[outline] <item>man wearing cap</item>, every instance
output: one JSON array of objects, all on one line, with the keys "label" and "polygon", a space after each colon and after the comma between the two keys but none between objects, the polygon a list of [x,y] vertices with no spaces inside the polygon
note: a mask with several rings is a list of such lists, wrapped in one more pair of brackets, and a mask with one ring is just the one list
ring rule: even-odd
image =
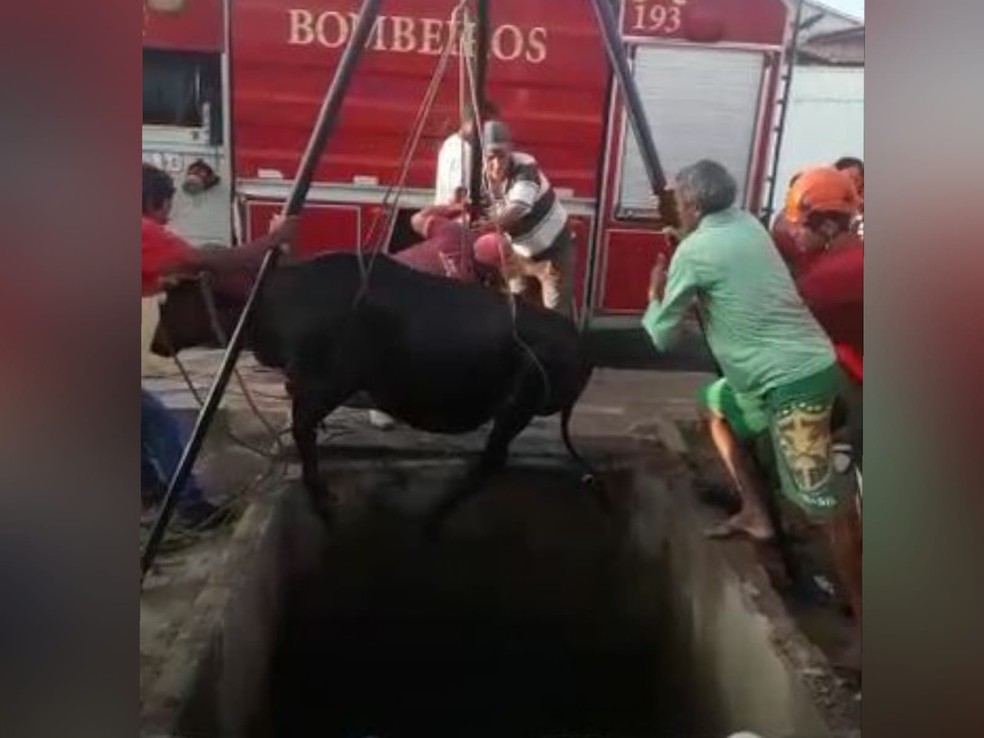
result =
[{"label": "man wearing cap", "polygon": [[[805,251],[798,244],[791,231],[791,225],[787,219],[785,205],[776,216],[771,227],[771,234],[778,250],[794,277],[810,263],[817,255],[816,253]],[[798,179],[802,176],[802,171],[792,177],[789,183],[787,191],[787,199]]]},{"label": "man wearing cap", "polygon": [[[830,422],[834,403],[845,384],[832,343],[803,300],[767,231],[752,215],[734,206],[738,186],[730,173],[718,163],[704,160],[682,170],[676,177],[676,194],[685,237],[675,252],[667,273],[665,256],[658,260],[652,275],[648,307],[642,324],[659,351],[669,349],[683,317],[695,303],[703,316],[708,343],[725,376],[704,388],[701,398],[713,440],[741,498],[742,510],[707,533],[715,538],[743,534],[757,540],[770,540],[774,532],[763,505],[763,492],[743,444],[764,437],[771,442],[783,494],[826,530],[835,566],[860,625],[861,611],[861,554],[852,477],[834,470]],[[810,182],[805,175],[796,184]]]},{"label": "man wearing cap", "polygon": [[[149,352],[149,344],[156,322],[156,298],[164,289],[167,282],[203,272],[218,274],[233,272],[249,266],[257,266],[270,248],[279,247],[285,250],[296,235],[299,224],[299,218],[276,219],[270,233],[238,248],[213,250],[195,248],[168,228],[176,186],[168,173],[144,162],[142,172],[141,276],[143,303],[147,314],[142,331],[143,359]],[[155,506],[162,501],[167,485],[179,463],[185,442],[183,431],[173,414],[156,396],[141,388],[141,476],[146,513],[156,514]],[[176,509],[178,520],[189,527],[209,526],[222,522],[222,511],[208,501],[193,474],[180,491]]]},{"label": "man wearing cap", "polygon": [[861,385],[863,380],[863,263],[864,255],[863,242],[852,226],[859,207],[855,184],[841,171],[825,167],[806,171],[790,191],[787,204],[787,217],[790,235],[802,249],[819,255],[796,275],[796,286],[802,298],[831,339],[841,366],[855,385],[843,395],[848,412],[847,425],[854,456],[859,465],[862,452],[862,411]]},{"label": "man wearing cap", "polygon": [[526,293],[530,281],[538,282],[543,306],[570,316],[572,311],[574,260],[572,241],[567,225],[567,214],[549,181],[534,158],[528,154],[514,151],[511,133],[507,125],[498,121],[488,121],[484,127],[485,169],[491,190],[493,204],[487,219],[481,226],[482,230],[505,233],[510,239],[512,256],[509,268],[509,288],[515,294]]},{"label": "man wearing cap", "polygon": [[860,199],[855,196],[857,186],[844,172],[829,168],[817,168],[804,173],[790,190],[786,215],[790,236],[802,251],[817,255],[796,274],[796,281],[799,292],[834,342],[842,362],[860,380],[863,347],[863,240],[853,227],[860,209]]}]

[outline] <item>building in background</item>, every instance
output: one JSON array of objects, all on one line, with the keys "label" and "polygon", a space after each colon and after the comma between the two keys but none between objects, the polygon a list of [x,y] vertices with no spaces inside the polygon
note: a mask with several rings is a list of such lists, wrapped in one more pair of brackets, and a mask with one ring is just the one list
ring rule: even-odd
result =
[{"label": "building in background", "polygon": [[814,67],[819,66],[859,69],[863,72],[865,27],[862,25],[857,27],[811,35],[804,39],[798,49],[797,62],[800,66]]}]

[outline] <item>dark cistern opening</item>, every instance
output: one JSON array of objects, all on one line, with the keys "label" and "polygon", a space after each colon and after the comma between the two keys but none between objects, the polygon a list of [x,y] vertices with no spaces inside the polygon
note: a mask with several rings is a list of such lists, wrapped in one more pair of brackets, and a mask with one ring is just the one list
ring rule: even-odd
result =
[{"label": "dark cistern opening", "polygon": [[270,667],[269,728],[271,735],[338,738],[585,736],[627,737],[696,736],[701,734],[687,672],[666,600],[669,585],[659,555],[625,520],[635,515],[630,471],[606,473],[604,484],[618,511],[607,520],[573,470],[524,468],[515,464],[454,515],[439,542],[426,543],[420,536],[420,515],[462,472],[442,466],[335,473],[331,482],[340,499],[338,519],[325,544],[319,570],[290,587]]}]

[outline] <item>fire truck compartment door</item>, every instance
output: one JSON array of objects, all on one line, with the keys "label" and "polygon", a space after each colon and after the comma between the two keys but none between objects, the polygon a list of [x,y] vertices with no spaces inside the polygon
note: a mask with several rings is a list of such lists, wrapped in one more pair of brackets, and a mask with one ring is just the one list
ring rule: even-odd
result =
[{"label": "fire truck compartment door", "polygon": [[[635,49],[634,74],[665,172],[670,181],[680,169],[701,159],[713,159],[724,165],[735,177],[739,186],[738,202],[744,204],[756,141],[766,69],[766,57],[763,51],[672,46],[644,45]],[[623,135],[623,155],[616,210],[618,217],[632,217],[637,210],[652,213],[651,190],[635,138],[627,125]]]}]

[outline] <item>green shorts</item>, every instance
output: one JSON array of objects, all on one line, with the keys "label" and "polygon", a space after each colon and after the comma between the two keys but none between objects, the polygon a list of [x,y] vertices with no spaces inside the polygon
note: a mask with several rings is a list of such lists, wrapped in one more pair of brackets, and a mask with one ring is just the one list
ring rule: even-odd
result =
[{"label": "green shorts", "polygon": [[776,388],[762,397],[735,391],[723,377],[703,388],[700,394],[700,403],[706,408],[726,419],[733,432],[741,441],[748,441],[769,430],[783,494],[813,518],[825,518],[838,513],[851,503],[851,476],[835,473],[832,456],[831,417],[834,403],[844,382],[840,367],[836,365],[805,378]]}]

